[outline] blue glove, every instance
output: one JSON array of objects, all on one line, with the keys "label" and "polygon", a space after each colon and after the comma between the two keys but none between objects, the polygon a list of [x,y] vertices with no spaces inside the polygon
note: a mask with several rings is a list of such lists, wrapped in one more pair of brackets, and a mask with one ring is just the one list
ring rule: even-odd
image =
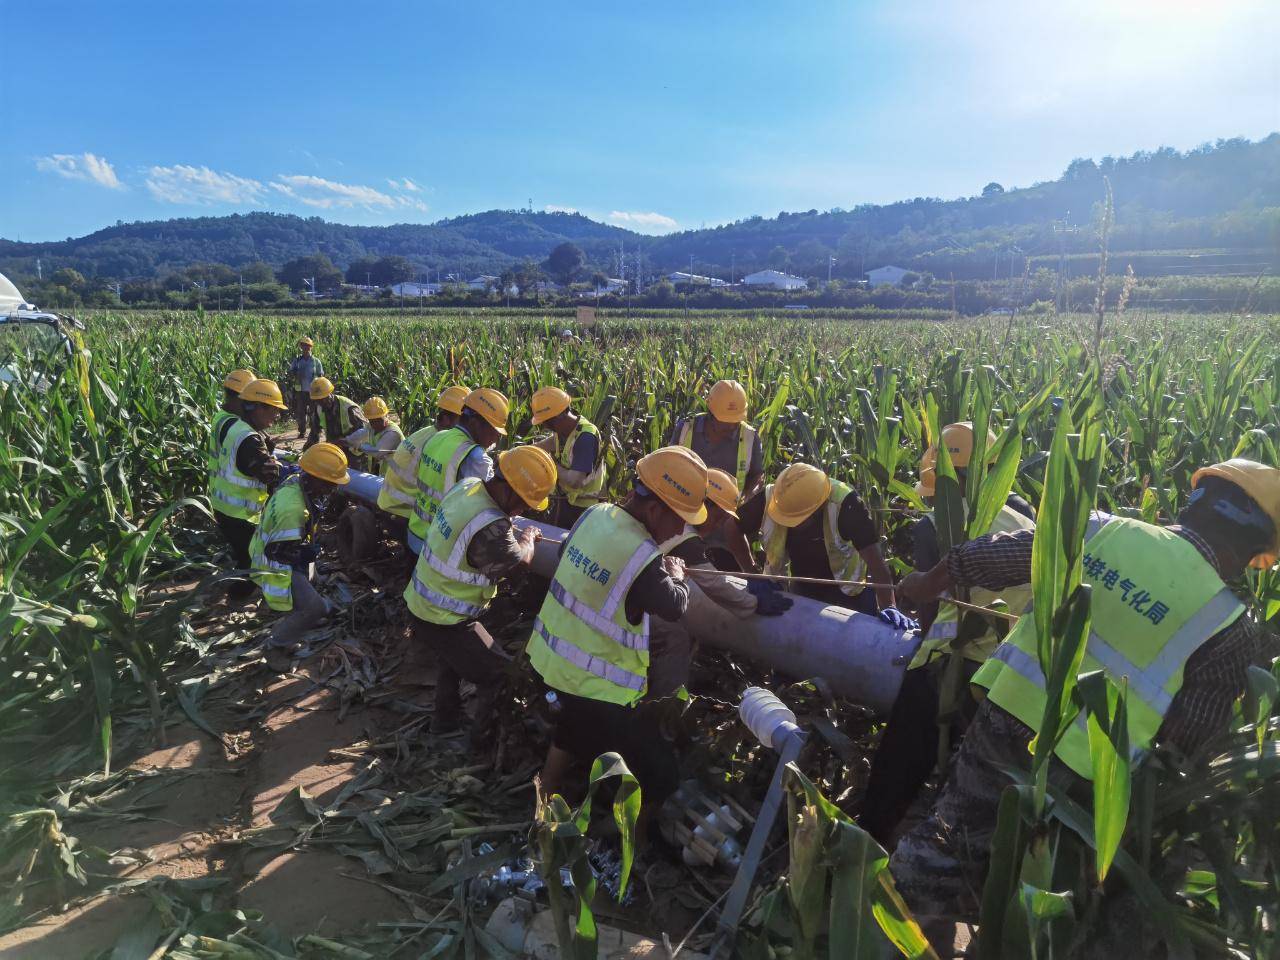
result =
[{"label": "blue glove", "polygon": [[281,462],[280,467],[280,477],[281,481],[301,472],[300,466],[295,463]]},{"label": "blue glove", "polygon": [[907,616],[895,607],[888,607],[880,610],[878,616],[881,621],[901,631],[918,630],[919,622]]},{"label": "blue glove", "polygon": [[748,581],[747,591],[757,598],[757,604],[756,613],[761,616],[778,616],[790,609],[794,602],[792,598],[783,594],[773,582],[766,580],[753,580]]}]

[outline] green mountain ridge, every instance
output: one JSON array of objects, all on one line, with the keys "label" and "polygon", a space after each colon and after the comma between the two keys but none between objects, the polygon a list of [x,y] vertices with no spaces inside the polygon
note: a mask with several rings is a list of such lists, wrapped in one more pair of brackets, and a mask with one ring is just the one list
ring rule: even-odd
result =
[{"label": "green mountain ridge", "polygon": [[1258,141],[1232,139],[1184,152],[1164,148],[1119,159],[1073,160],[1059,179],[1009,191],[990,183],[980,195],[956,199],[916,198],[891,204],[752,217],[721,226],[654,237],[598,222],[576,213],[492,210],[425,224],[353,226],[287,214],[261,212],[119,224],[62,242],[26,243],[0,239],[0,271],[15,277],[34,276],[37,256],[44,271],[66,266],[95,277],[155,277],[204,261],[239,266],[261,259],[275,268],[292,259],[321,251],[342,267],[365,256],[403,255],[422,273],[494,274],[525,261],[541,261],[559,243],[572,242],[584,250],[589,266],[614,274],[624,267],[628,275],[687,270],[692,256],[696,272],[726,277],[768,267],[812,277],[860,278],[867,269],[890,263],[957,279],[1003,277],[1032,265],[1098,250],[1097,222],[1110,184],[1116,213],[1110,249],[1140,255],[1139,262],[1176,268],[1183,260],[1163,254],[1214,253],[1224,272],[1271,271],[1280,259],[1280,132]]}]

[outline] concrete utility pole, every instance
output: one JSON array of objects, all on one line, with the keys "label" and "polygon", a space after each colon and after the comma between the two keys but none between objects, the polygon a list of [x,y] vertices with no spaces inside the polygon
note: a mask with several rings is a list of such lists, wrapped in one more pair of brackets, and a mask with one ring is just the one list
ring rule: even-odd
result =
[{"label": "concrete utility pole", "polygon": [[833,256],[829,256],[828,261],[828,276],[827,280],[828,286],[832,281],[832,268],[837,259]]}]

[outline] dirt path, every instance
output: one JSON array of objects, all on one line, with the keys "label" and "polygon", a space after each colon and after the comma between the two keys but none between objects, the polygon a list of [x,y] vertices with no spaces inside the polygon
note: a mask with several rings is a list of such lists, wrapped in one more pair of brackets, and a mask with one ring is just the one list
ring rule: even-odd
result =
[{"label": "dirt path", "polygon": [[[369,731],[400,722],[377,708],[355,707],[339,720],[339,694],[315,683],[321,663],[277,679],[254,666],[244,682],[231,686],[206,706],[205,718],[225,732],[225,746],[189,724],[169,729],[169,745],[140,756],[129,768],[146,777],[115,808],[146,803],[145,818],[121,822],[120,816],[65,825],[83,844],[111,850],[146,850],[148,862],[121,865],[117,879],[216,877],[227,882],[218,895],[228,903],[264,912],[284,934],[353,932],[372,923],[406,917],[409,910],[394,896],[356,877],[364,873],[359,861],[317,849],[260,851],[238,841],[245,830],[270,825],[269,814],[298,787],[323,804],[332,800],[357,769],[355,760],[332,754],[368,737]],[[84,957],[109,948],[148,913],[151,904],[142,896],[108,894],[0,937],[0,956],[13,960]],[[262,705],[264,714],[239,730],[220,726],[218,722],[236,719],[244,698]]]}]

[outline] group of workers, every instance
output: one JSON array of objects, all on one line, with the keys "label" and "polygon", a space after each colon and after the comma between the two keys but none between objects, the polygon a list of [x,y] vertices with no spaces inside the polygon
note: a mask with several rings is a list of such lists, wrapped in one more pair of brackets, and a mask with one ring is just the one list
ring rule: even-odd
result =
[{"label": "group of workers", "polygon": [[[760,438],[749,422],[743,385],[723,379],[709,390],[706,411],[676,423],[668,444],[636,461],[620,504],[607,502],[606,440],[562,388],[547,385],[531,397],[532,422],[549,433],[537,442],[493,452],[507,432],[510,401],[496,388],[452,386],[440,393],[435,422],[405,436],[378,396],[358,406],[319,374],[307,386],[317,416],[296,469],[275,460],[267,430],[285,407],[278,385],[240,369],[226,376],[223,409],[214,417],[209,450],[209,497],[237,570],[249,570],[271,609],[290,613],[274,625],[267,643],[268,664],[284,670],[302,633],[323,619],[330,607],[310,583],[315,527],[333,492],[348,481],[348,454],[370,456],[384,474],[375,533],[400,538],[413,567],[405,593],[413,640],[435,656],[437,673],[431,731],[440,736],[465,731],[474,750],[487,743],[510,658],[480,622],[506,577],[533,564],[541,532],[513,518],[546,512],[568,531],[525,651],[557,719],[540,780],[548,794],[569,786],[572,766],[610,750],[622,754],[643,786],[646,809],[654,809],[678,786],[677,757],[661,732],[657,707],[686,683],[694,645],[682,625],[692,582],[738,617],[781,615],[792,603],[775,583],[791,580],[794,592],[924,634],[874,759],[860,822],[883,844],[891,847],[912,804],[936,769],[942,738],[962,734],[929,814],[900,836],[890,862],[898,887],[936,946],[949,948],[953,922],[975,919],[1006,766],[1026,768],[1046,698],[1032,616],[1023,616],[1003,639],[993,620],[962,624],[954,599],[1022,614],[1029,606],[1034,515],[1023,500],[1011,495],[986,535],[941,552],[930,511],[915,524],[914,571],[896,585],[882,550],[879,526],[855,489],[810,464],[792,463],[767,484]],[[1091,523],[1082,577],[1093,586],[1092,628],[1082,669],[1100,669],[1127,686],[1130,743],[1135,761],[1156,747],[1194,753],[1222,730],[1263,646],[1228,583],[1250,566],[1273,567],[1280,545],[1280,469],[1235,458],[1197,471],[1188,505],[1171,527],[1097,513]],[[1056,746],[1053,777],[1078,783],[1091,777],[1087,740],[1077,724]],[[963,482],[976,443],[971,423],[946,425],[938,439]],[[936,445],[921,460],[919,494],[932,503]],[[758,571],[752,543],[759,542],[768,579],[749,579],[743,591],[725,573]],[[469,725],[463,725],[461,681],[474,683],[478,696]],[[897,596],[914,605],[920,623],[897,610]]]}]

